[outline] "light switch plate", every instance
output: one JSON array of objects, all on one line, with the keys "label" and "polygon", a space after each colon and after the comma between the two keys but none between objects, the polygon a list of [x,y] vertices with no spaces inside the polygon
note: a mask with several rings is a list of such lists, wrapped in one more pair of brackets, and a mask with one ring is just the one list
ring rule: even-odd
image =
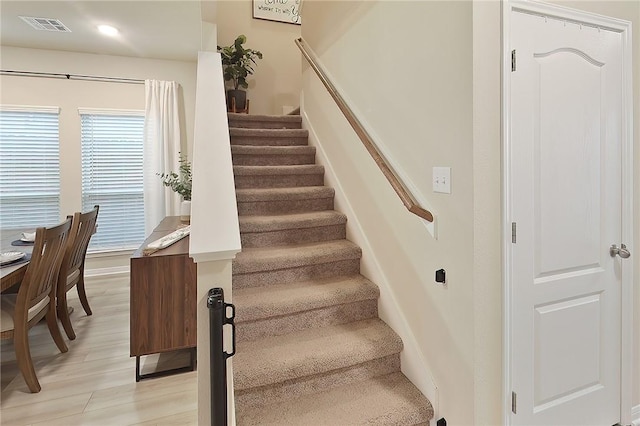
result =
[{"label": "light switch plate", "polygon": [[433,191],[439,193],[444,193],[451,194],[451,167],[433,167]]}]

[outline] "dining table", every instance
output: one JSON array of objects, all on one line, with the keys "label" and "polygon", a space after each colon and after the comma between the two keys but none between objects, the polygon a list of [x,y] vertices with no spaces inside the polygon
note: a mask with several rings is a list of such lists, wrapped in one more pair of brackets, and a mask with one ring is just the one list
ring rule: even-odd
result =
[{"label": "dining table", "polygon": [[[8,289],[21,282],[26,272],[29,262],[19,262],[11,263],[0,266],[0,293]],[[28,255],[32,254],[33,244],[29,245],[22,245],[16,246],[11,244],[20,240],[23,232],[34,232],[34,229],[28,230],[3,230],[0,235],[0,253],[13,252],[23,252]]]}]

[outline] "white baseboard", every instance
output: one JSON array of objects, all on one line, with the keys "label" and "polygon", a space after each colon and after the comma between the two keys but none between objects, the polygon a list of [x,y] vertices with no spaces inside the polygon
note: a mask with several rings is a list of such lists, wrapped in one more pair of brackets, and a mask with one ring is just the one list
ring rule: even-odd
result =
[{"label": "white baseboard", "polygon": [[363,276],[365,268],[369,270],[369,278],[379,287],[381,294],[379,305],[383,303],[384,308],[379,309],[379,315],[402,339],[404,348],[401,354],[401,370],[430,401],[434,410],[434,416],[430,424],[435,426],[439,413],[439,394],[430,369],[405,316],[399,307],[388,280],[383,271],[379,268],[379,264],[359,221],[340,183],[337,179],[335,171],[322,146],[318,143],[319,139],[305,112],[301,110],[304,126],[309,132],[309,143],[316,147],[316,156],[318,163],[325,167],[325,178],[328,184],[335,189],[335,201],[348,218],[347,225],[351,230],[353,242],[359,245],[363,253],[362,261]]},{"label": "white baseboard", "polygon": [[631,422],[632,426],[640,426],[640,404],[632,408],[631,417],[632,421]]},{"label": "white baseboard", "polygon": [[129,266],[121,266],[117,267],[97,268],[85,270],[85,278],[95,280],[100,279],[119,278],[123,278],[129,276]]}]

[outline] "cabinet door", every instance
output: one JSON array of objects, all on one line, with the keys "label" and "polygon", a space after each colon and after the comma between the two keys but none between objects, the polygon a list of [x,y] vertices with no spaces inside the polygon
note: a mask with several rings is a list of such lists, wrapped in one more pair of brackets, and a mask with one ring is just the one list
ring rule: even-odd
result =
[{"label": "cabinet door", "polygon": [[176,256],[155,256],[131,258],[130,315],[130,356],[137,356],[168,351],[183,348],[195,347],[197,339],[196,326],[196,265],[186,254]]}]

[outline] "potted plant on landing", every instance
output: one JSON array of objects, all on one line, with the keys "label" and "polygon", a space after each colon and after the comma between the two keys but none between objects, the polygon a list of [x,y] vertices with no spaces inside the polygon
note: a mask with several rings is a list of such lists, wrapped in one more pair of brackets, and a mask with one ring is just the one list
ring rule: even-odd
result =
[{"label": "potted plant on landing", "polygon": [[170,188],[175,192],[181,196],[183,200],[181,206],[180,217],[182,221],[190,221],[191,201],[192,177],[191,165],[186,156],[179,154],[179,172],[158,173],[162,180],[163,185]]},{"label": "potted plant on landing", "polygon": [[227,91],[227,101],[228,109],[234,112],[239,111],[246,111],[248,114],[248,107],[246,97],[246,91],[239,89],[242,88],[246,89],[248,85],[246,78],[254,72],[254,66],[257,65],[256,59],[262,59],[263,55],[260,51],[244,48],[243,45],[246,41],[246,35],[239,35],[232,45],[224,47],[217,46],[218,51],[222,57],[222,63],[224,71],[223,75],[225,81],[231,81],[233,88]]}]

